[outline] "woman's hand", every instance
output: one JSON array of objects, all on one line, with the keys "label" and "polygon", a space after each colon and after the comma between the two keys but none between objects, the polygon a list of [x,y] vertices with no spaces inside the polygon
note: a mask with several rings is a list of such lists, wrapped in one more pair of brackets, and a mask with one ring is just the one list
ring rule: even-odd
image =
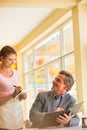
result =
[{"label": "woman's hand", "polygon": [[15,89],[15,93],[17,94],[21,92],[22,90],[21,86],[16,86]]},{"label": "woman's hand", "polygon": [[13,98],[17,96],[17,94],[18,94],[22,91],[22,87],[20,86],[15,86],[15,90],[13,94]]},{"label": "woman's hand", "polygon": [[27,98],[27,94],[25,93],[21,94],[19,96],[19,101],[24,100]]}]

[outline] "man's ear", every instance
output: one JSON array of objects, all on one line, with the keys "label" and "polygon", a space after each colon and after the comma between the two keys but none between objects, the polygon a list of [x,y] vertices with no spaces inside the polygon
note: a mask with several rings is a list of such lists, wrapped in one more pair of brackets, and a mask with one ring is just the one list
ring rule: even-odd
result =
[{"label": "man's ear", "polygon": [[66,90],[67,92],[69,88],[69,84],[65,84],[67,85],[64,87]]}]

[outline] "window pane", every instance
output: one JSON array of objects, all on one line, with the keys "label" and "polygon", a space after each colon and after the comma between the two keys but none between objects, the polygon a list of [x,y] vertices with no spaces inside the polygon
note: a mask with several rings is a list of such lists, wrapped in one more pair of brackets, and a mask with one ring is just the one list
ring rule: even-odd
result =
[{"label": "window pane", "polygon": [[59,31],[57,32],[51,36],[49,37],[47,37],[49,38],[45,40],[36,47],[35,60],[36,65],[41,65],[56,58],[60,55],[60,35]]},{"label": "window pane", "polygon": [[55,63],[50,65],[49,68],[49,90],[50,90],[52,86],[52,82],[56,76],[57,76],[59,71],[60,71],[60,63],[58,62]]},{"label": "window pane", "polygon": [[65,70],[66,70],[72,73],[73,75],[75,72],[75,67],[74,54],[70,54],[72,55],[69,55],[65,57],[64,58],[64,62]]},{"label": "window pane", "polygon": [[36,92],[35,82],[35,78],[34,73],[29,74],[25,75],[24,79],[26,88],[27,89],[29,90],[28,96],[26,100],[26,106],[27,108],[26,115],[28,118],[28,114],[33,102],[35,98]]},{"label": "window pane", "polygon": [[71,90],[71,91],[68,92],[72,94],[70,95],[73,95],[76,99],[76,94],[77,96],[76,91],[76,82],[75,77],[76,79],[75,74],[75,67],[74,54],[72,55],[70,55],[64,58],[65,70],[66,70],[72,74],[74,78],[75,82]]},{"label": "window pane", "polygon": [[46,78],[47,80],[46,75],[46,70],[45,69],[43,70],[36,71],[36,91],[37,93],[42,91],[46,90],[47,86],[46,82],[47,84]]},{"label": "window pane", "polygon": [[71,23],[67,25],[63,28],[63,43],[64,47],[63,48],[63,52],[64,54],[73,50],[74,49],[73,38],[73,32],[72,23]]},{"label": "window pane", "polygon": [[24,55],[24,72],[26,72],[33,68],[34,66],[34,55],[32,51],[30,51]]}]

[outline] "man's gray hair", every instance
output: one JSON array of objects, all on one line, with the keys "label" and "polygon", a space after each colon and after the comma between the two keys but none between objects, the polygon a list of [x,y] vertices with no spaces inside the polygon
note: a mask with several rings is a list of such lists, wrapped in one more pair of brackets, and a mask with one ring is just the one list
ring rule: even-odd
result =
[{"label": "man's gray hair", "polygon": [[66,76],[65,82],[64,80],[64,84],[68,84],[69,87],[68,87],[67,91],[69,91],[72,87],[74,83],[74,79],[71,73],[70,73],[66,71],[63,70],[58,73]]}]

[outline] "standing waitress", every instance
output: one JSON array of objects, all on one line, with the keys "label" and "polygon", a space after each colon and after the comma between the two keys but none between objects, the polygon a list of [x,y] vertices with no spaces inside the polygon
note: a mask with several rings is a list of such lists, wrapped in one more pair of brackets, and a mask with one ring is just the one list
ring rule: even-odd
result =
[{"label": "standing waitress", "polygon": [[22,130],[23,128],[23,116],[22,107],[20,103],[20,101],[26,99],[27,97],[26,93],[20,94],[18,99],[14,98],[17,93],[23,89],[18,85],[18,82],[19,74],[17,70],[13,70],[12,67],[12,65],[16,63],[16,61],[17,55],[15,50],[10,46],[5,46],[1,49],[0,54],[0,60],[2,64],[0,68],[0,130]]}]

